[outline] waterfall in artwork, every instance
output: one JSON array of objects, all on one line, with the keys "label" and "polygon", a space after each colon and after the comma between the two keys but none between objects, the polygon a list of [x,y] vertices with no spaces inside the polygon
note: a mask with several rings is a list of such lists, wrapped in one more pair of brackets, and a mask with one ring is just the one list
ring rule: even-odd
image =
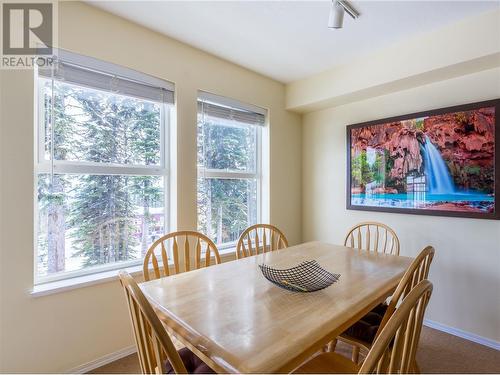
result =
[{"label": "waterfall in artwork", "polygon": [[454,194],[456,189],[447,166],[439,151],[426,135],[426,141],[424,145],[424,151],[425,173],[427,180],[428,192],[432,194]]}]

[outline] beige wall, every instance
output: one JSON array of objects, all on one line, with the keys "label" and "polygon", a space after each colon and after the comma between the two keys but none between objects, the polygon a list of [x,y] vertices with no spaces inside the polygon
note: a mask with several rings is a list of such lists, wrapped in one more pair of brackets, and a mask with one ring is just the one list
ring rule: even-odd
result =
[{"label": "beige wall", "polygon": [[500,221],[396,214],[350,211],[345,209],[346,163],[345,125],[437,108],[496,98],[500,98],[500,67],[391,94],[306,114],[303,119],[303,240],[319,240],[341,244],[348,228],[360,221],[373,220],[384,222],[394,228],[400,237],[402,245],[401,255],[413,256],[426,245],[431,244],[437,249],[430,276],[435,288],[426,318],[456,328],[500,342]]},{"label": "beige wall", "polygon": [[[29,72],[2,71],[0,75],[1,83],[1,143],[0,147],[1,179],[0,251],[1,261],[1,327],[0,372],[62,372],[133,344],[123,297],[117,281],[110,282],[37,298],[30,296],[29,292],[33,284],[33,162],[33,75]],[[270,116],[270,221],[284,230],[292,243],[301,242],[301,120],[299,115],[285,111],[285,89],[282,84],[91,7],[77,2],[59,3],[59,43],[62,48],[122,65],[174,82],[176,86],[178,127],[177,132],[178,156],[176,166],[178,174],[177,224],[179,228],[196,228],[196,91],[201,89],[267,108]]]}]

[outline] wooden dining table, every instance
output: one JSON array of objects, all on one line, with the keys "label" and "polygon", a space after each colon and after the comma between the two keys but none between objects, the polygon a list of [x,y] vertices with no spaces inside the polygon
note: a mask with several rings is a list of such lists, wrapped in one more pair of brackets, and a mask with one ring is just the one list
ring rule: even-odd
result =
[{"label": "wooden dining table", "polygon": [[[283,249],[142,283],[140,287],[169,331],[215,371],[225,373],[277,373],[290,372],[377,305],[391,295],[412,259],[408,257],[387,255],[318,242],[310,242]],[[324,269],[341,275],[338,281],[325,289],[308,293],[294,292],[280,288],[264,278],[258,265],[263,263],[278,268],[292,267],[306,260],[316,260]]]}]

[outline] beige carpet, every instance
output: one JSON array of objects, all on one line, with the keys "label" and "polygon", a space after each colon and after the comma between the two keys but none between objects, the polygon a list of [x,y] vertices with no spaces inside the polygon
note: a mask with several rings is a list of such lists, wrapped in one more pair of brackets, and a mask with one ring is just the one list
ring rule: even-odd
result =
[{"label": "beige carpet", "polygon": [[[500,352],[490,348],[450,335],[441,332],[430,328],[424,327],[422,334],[417,358],[420,368],[423,373],[500,373]],[[92,373],[140,373],[140,369],[137,356],[134,354],[92,371]],[[350,351],[349,346],[339,343],[337,347],[337,352],[350,357]]]}]

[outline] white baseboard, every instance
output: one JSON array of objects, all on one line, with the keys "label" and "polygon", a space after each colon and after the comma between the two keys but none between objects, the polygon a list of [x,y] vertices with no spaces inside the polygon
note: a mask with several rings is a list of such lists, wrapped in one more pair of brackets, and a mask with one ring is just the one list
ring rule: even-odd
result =
[{"label": "white baseboard", "polygon": [[[490,339],[465,331],[455,328],[427,319],[424,320],[424,325],[431,328],[477,343],[500,351],[500,342]],[[136,346],[131,346],[109,354],[97,359],[76,367],[66,372],[71,373],[79,374],[86,373],[100,367],[120,359],[136,352]]]},{"label": "white baseboard", "polygon": [[66,372],[71,374],[83,374],[110,363],[125,357],[132,354],[136,352],[136,346],[134,345],[109,354],[89,362],[71,369]]},{"label": "white baseboard", "polygon": [[453,335],[483,345],[500,351],[500,342],[487,338],[459,329],[448,326],[428,319],[424,319],[424,325],[431,328]]}]

